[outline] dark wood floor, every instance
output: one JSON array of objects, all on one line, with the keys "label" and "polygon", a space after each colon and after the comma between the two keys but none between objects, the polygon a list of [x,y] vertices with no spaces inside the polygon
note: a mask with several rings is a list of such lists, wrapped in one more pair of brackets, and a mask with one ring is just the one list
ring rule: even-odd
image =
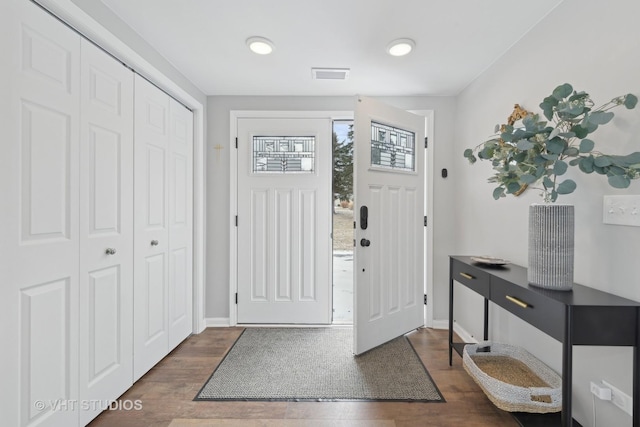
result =
[{"label": "dark wood floor", "polygon": [[518,426],[509,414],[494,407],[463,369],[460,356],[454,354],[454,365],[449,367],[447,347],[448,333],[444,330],[422,329],[409,334],[409,338],[445,398],[446,403],[364,402],[224,402],[192,401],[195,396],[242,331],[242,328],[208,328],[203,333],[190,337],[137,382],[119,400],[141,401],[142,410],[106,410],[91,423],[90,427],[186,427],[223,426],[228,427],[253,426],[321,427],[338,426],[351,427],[462,426],[477,427]]}]

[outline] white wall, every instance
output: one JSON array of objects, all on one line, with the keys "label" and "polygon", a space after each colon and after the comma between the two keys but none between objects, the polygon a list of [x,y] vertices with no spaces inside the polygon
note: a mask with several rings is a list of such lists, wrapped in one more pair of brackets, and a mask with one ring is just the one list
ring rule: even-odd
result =
[{"label": "white wall", "polygon": [[[462,155],[464,149],[474,147],[491,135],[495,124],[505,122],[516,102],[529,111],[540,112],[538,105],[557,85],[568,82],[578,89],[590,93],[597,104],[629,92],[640,95],[640,27],[637,22],[640,11],[640,3],[632,0],[616,0],[605,3],[594,0],[565,0],[558,8],[521,40],[503,57],[457,97],[457,119],[453,158],[456,197],[455,230],[455,251],[460,254],[490,254],[527,266],[528,205],[541,201],[537,191],[528,191],[521,196],[494,201],[492,195],[493,185],[486,182],[492,171],[490,163],[480,161],[471,167]],[[640,276],[636,273],[640,250],[640,228],[606,225],[602,223],[603,194],[640,194],[640,182],[633,182],[630,188],[621,191],[609,187],[604,177],[595,174],[585,175],[575,168],[567,174],[579,184],[576,193],[559,198],[559,202],[575,204],[576,225],[575,282],[640,301]],[[576,347],[574,351],[574,417],[585,426],[592,426],[590,381],[606,380],[631,395],[632,349],[625,348]],[[561,345],[493,305],[492,338],[524,346],[560,373],[561,367]],[[622,154],[640,150],[640,108],[630,110],[615,109],[616,118],[592,135],[597,149],[605,153]],[[631,425],[631,417],[609,404],[597,401],[598,425]],[[461,301],[462,309],[470,316],[458,318],[457,322],[480,338],[481,317],[474,323],[470,318],[480,315],[475,301]]]},{"label": "white wall", "polygon": [[[235,172],[235,165],[229,165],[230,131],[229,127],[230,111],[235,110],[334,111],[353,111],[355,97],[272,97],[214,96],[208,98],[207,181],[207,267],[206,302],[206,318],[229,318],[229,208],[229,175]],[[440,178],[437,174],[434,199],[434,218],[429,222],[433,225],[436,238],[434,279],[434,318],[444,320],[447,316],[448,255],[452,240],[450,236],[452,204],[451,194],[452,180]],[[435,139],[430,146],[434,157],[435,170],[451,166],[451,148],[454,119],[454,99],[450,97],[403,97],[399,98],[379,98],[392,105],[409,110],[434,110],[434,122]],[[218,145],[224,148],[215,149]]]},{"label": "white wall", "polygon": [[[198,88],[182,74],[168,61],[137,33],[133,30],[114,13],[99,0],[56,0],[59,2],[70,1],[77,6],[125,43],[130,48],[150,63],[167,77],[180,86],[203,105],[206,104],[206,98],[202,91]],[[140,69],[135,71],[140,73]],[[154,82],[157,84],[161,82]]]}]

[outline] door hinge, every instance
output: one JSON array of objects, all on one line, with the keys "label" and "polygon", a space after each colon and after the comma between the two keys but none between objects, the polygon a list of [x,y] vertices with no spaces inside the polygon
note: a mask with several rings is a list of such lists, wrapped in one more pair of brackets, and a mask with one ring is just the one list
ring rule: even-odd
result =
[{"label": "door hinge", "polygon": [[428,305],[427,304],[428,299],[427,294],[424,294],[424,305]]},{"label": "door hinge", "polygon": [[425,149],[428,148],[428,137],[425,137],[424,141],[425,143]]},{"label": "door hinge", "polygon": [[235,140],[235,147],[237,150],[238,146],[238,137],[236,137]]},{"label": "door hinge", "polygon": [[236,215],[235,218],[235,225],[237,228],[238,224],[238,215]]},{"label": "door hinge", "polygon": [[353,239],[353,244],[354,248],[356,245],[356,241],[357,240]]},{"label": "door hinge", "polygon": [[[238,293],[235,293],[235,303],[237,306],[238,302]],[[425,297],[426,299],[426,296]],[[426,302],[425,303],[426,305]]]},{"label": "door hinge", "polygon": [[353,224],[353,228],[356,229],[356,221],[354,221]]},{"label": "door hinge", "polygon": [[427,217],[425,214],[424,219],[424,226],[427,227],[428,222]]}]

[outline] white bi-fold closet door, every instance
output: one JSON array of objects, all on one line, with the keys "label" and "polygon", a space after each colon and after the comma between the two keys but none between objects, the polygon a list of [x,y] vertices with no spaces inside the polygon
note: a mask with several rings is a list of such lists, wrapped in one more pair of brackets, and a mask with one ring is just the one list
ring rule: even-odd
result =
[{"label": "white bi-fold closet door", "polygon": [[192,153],[192,114],[184,107],[141,77],[136,75],[135,82],[135,193],[145,196],[135,198],[135,265],[134,286],[135,316],[134,377],[136,381],[191,332],[192,318]]},{"label": "white bi-fold closet door", "polygon": [[[108,401],[118,398],[148,366],[133,357],[137,339],[146,341],[156,332],[147,327],[137,328],[145,319],[160,322],[144,310],[158,310],[154,299],[142,299],[135,288],[162,285],[163,323],[168,338],[156,357],[158,361],[191,332],[191,158],[192,114],[159,90],[169,106],[164,121],[171,139],[164,155],[162,193],[151,193],[152,188],[138,183],[141,176],[154,174],[137,155],[134,86],[147,84],[126,67],[37,6],[26,0],[0,1],[0,23],[6,35],[0,39],[4,67],[0,67],[0,128],[4,130],[0,161],[0,257],[0,302],[2,351],[0,355],[0,418],[5,426],[83,426],[96,416]],[[139,233],[135,230],[140,206],[134,200],[156,201],[159,196],[163,201],[161,212],[146,212],[153,229],[153,219],[161,214],[168,238],[163,241],[164,269],[160,278],[136,275],[150,256],[139,256]]]}]

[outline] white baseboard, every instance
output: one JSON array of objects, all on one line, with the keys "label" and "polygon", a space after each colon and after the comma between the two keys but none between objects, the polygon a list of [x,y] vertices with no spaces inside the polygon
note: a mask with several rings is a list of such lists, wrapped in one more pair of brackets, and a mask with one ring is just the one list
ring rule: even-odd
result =
[{"label": "white baseboard", "polygon": [[228,318],[205,318],[205,321],[206,327],[229,327],[230,325],[230,319]]},{"label": "white baseboard", "polygon": [[435,318],[432,322],[432,324],[431,328],[436,329],[443,329],[447,330],[449,329],[448,320],[436,319]]},{"label": "white baseboard", "polygon": [[475,338],[470,334],[462,327],[457,323],[454,323],[454,332],[458,334],[462,341],[466,343],[478,343],[478,340]]}]

